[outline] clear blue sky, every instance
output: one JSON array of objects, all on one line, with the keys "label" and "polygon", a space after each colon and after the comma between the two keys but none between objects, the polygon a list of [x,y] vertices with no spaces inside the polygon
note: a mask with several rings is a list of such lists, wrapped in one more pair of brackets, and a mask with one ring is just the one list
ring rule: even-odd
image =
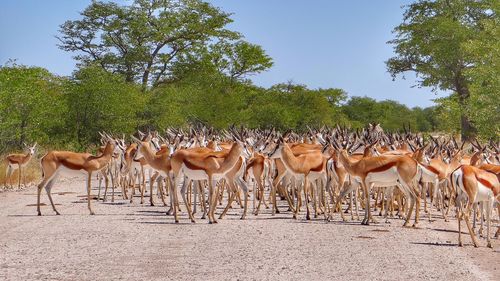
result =
[{"label": "clear blue sky", "polygon": [[[403,0],[380,1],[360,0],[343,1],[339,0],[258,0],[246,1],[224,0],[211,0],[210,2],[228,12],[232,12],[234,21],[230,27],[242,33],[248,41],[261,45],[274,60],[275,64],[270,71],[251,77],[255,84],[266,87],[289,80],[316,88],[338,87],[347,91],[350,96],[369,96],[378,100],[393,99],[410,106],[428,106],[433,104],[431,100],[437,96],[427,88],[412,88],[414,74],[407,74],[407,81],[399,78],[394,82],[386,70],[384,61],[392,56],[392,47],[385,43],[392,38],[391,29],[402,21],[403,9],[400,7],[413,1]],[[1,0],[0,5],[0,64],[4,64],[8,59],[16,59],[19,64],[42,66],[55,73],[68,76],[73,71],[75,64],[70,55],[56,47],[58,26],[66,20],[79,18],[79,13],[92,1],[88,0]],[[119,0],[125,3],[131,1]]]}]

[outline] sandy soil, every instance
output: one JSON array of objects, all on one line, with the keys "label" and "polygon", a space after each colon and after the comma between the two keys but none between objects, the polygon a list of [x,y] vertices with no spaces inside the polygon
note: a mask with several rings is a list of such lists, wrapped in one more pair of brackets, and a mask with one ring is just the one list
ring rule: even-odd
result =
[{"label": "sandy soil", "polygon": [[500,240],[493,239],[494,250],[485,247],[485,240],[480,238],[481,248],[473,249],[469,236],[464,236],[465,248],[457,247],[457,227],[455,219],[447,224],[440,219],[431,223],[424,220],[418,229],[403,228],[401,220],[392,220],[391,224],[380,223],[364,227],[357,222],[341,223],[338,214],[333,222],[327,223],[320,219],[305,221],[304,216],[294,221],[287,212],[272,217],[268,209],[258,216],[249,215],[246,221],[239,220],[240,208],[231,209],[226,218],[214,226],[199,218],[196,224],[191,224],[183,212],[180,224],[175,225],[172,218],[164,215],[165,207],[140,205],[136,199],[134,205],[119,199],[114,203],[93,203],[96,216],[89,216],[84,195],[84,184],[80,179],[60,180],[54,187],[54,200],[62,216],[54,216],[46,195],[42,195],[42,217],[36,216],[36,193],[34,188],[0,194],[0,280],[316,280],[320,279],[343,280],[354,278],[364,280],[500,280]]}]

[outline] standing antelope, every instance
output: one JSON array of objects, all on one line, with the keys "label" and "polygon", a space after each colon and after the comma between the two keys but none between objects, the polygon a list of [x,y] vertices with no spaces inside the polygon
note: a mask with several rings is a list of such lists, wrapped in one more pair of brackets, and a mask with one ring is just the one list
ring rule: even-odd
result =
[{"label": "standing antelope", "polygon": [[[392,186],[397,185],[410,201],[410,207],[405,221],[404,226],[408,225],[416,200],[414,180],[417,174],[418,170],[417,162],[408,156],[404,155],[400,156],[380,156],[363,158],[358,161],[354,161],[350,159],[345,149],[339,150],[339,160],[352,177],[358,178],[361,182],[366,201],[365,206],[365,216],[362,222],[363,225],[368,225],[371,218],[370,201],[370,191],[373,186]],[[414,227],[418,222],[416,215]]]},{"label": "standing antelope", "polygon": [[[27,149],[27,154],[11,154],[7,156],[5,161],[7,165],[6,174],[5,184],[7,187],[7,180],[10,180],[11,176],[16,169],[19,169],[18,184],[18,188],[20,187],[21,183],[22,172],[22,168],[26,166],[29,162],[35,153],[37,144],[36,142],[34,145],[30,147],[24,144]],[[26,179],[24,174],[24,185],[26,185]],[[12,186],[11,180],[9,185]]]},{"label": "standing antelope", "polygon": [[[325,184],[327,180],[326,173],[326,166],[327,158],[318,150],[310,150],[309,152],[303,153],[296,157],[287,143],[280,137],[279,141],[274,150],[268,156],[272,159],[281,159],[281,160],[288,171],[297,178],[303,180],[303,187],[306,209],[306,219],[310,221],[310,213],[308,201],[309,182],[314,183],[318,180]],[[315,218],[317,215],[317,203],[316,199],[318,189],[316,185],[316,191],[311,189],[315,213]],[[296,219],[300,208],[297,205],[293,217]],[[301,202],[300,191],[298,193],[298,202]],[[274,188],[273,187],[272,193],[275,198]],[[324,213],[326,218],[326,210]]]},{"label": "standing antelope", "polygon": [[474,232],[470,224],[469,218],[472,207],[473,204],[477,203],[484,204],[486,208],[487,234],[487,247],[492,247],[490,239],[490,229],[492,208],[495,203],[500,204],[500,183],[496,175],[476,167],[469,165],[463,165],[451,173],[450,179],[452,186],[456,189],[457,195],[456,202],[457,206],[458,228],[459,236],[458,240],[459,246],[463,245],[461,237],[461,220],[464,219],[473,243],[475,247],[478,247],[478,242]]},{"label": "standing antelope", "polygon": [[91,206],[91,196],[90,198],[92,173],[99,171],[107,167],[113,154],[119,152],[118,144],[114,139],[107,137],[108,141],[102,154],[98,156],[94,156],[88,153],[79,153],[67,151],[51,151],[42,157],[41,161],[43,180],[38,186],[37,199],[37,211],[39,216],[41,216],[40,205],[41,188],[45,188],[54,212],[58,215],[60,214],[56,209],[51,196],[51,189],[61,173],[66,174],[74,174],[79,175],[83,174],[87,176],[86,182],[88,207],[90,215],[94,215]]},{"label": "standing antelope", "polygon": [[[171,159],[172,171],[172,175],[171,196],[173,196],[174,206],[174,219],[177,224],[178,222],[176,203],[178,206],[177,188],[182,174],[192,180],[207,180],[209,187],[209,209],[208,211],[209,223],[217,223],[215,216],[215,211],[217,199],[216,196],[216,186],[218,181],[224,178],[225,174],[232,170],[239,160],[243,149],[243,143],[235,137],[235,141],[231,148],[224,158],[219,158],[220,152],[193,151],[182,149],[177,151],[173,154]],[[194,222],[194,218],[192,214],[190,206],[186,199],[185,190],[181,190],[183,200],[188,212],[191,221]]]}]

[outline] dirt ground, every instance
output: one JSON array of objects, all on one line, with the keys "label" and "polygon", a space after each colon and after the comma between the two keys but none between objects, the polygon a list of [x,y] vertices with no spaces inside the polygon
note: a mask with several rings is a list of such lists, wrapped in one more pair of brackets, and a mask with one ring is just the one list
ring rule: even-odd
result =
[{"label": "dirt ground", "polygon": [[231,209],[227,217],[211,226],[197,214],[197,224],[189,223],[186,213],[182,213],[180,224],[173,224],[173,218],[165,215],[165,206],[140,205],[138,200],[131,204],[120,198],[113,203],[92,202],[96,216],[89,216],[85,199],[84,182],[80,179],[61,179],[54,187],[53,196],[61,216],[55,216],[44,192],[42,198],[42,217],[36,216],[36,192],[34,187],[16,192],[0,193],[0,280],[317,280],[321,279],[340,280],[500,280],[500,240],[493,239],[494,249],[485,248],[486,240],[480,238],[481,248],[474,248],[469,237],[464,235],[465,248],[457,247],[457,225],[454,219],[446,223],[436,214],[437,220],[431,223],[424,219],[418,229],[403,228],[401,219],[393,219],[389,225],[380,220],[378,224],[363,226],[356,222],[340,222],[340,216],[336,214],[334,221],[327,223],[320,218],[305,222],[304,215],[295,221],[287,211],[272,217],[268,209],[257,216],[249,215],[246,221],[240,221],[241,208]]}]

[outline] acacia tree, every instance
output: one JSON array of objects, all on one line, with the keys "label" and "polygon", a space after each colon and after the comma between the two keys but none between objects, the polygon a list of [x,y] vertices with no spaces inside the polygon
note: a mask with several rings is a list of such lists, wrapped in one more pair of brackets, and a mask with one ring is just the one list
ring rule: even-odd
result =
[{"label": "acacia tree", "polygon": [[156,85],[168,76],[171,67],[180,56],[202,49],[207,43],[222,40],[236,40],[242,38],[239,33],[226,29],[225,26],[231,22],[230,15],[211,5],[200,0],[135,0],[130,6],[123,6],[110,2],[93,1],[81,14],[83,19],[67,21],[60,26],[59,47],[64,50],[77,53],[74,57],[80,63],[85,65],[91,62],[97,62],[103,68],[111,72],[123,74],[127,81],[139,81],[145,89],[149,85]]},{"label": "acacia tree", "polygon": [[417,74],[419,86],[429,86],[436,90],[451,90],[457,95],[461,110],[461,126],[462,138],[466,139],[476,133],[467,111],[470,95],[470,87],[471,81],[466,74],[468,70],[475,67],[473,56],[465,46],[468,41],[473,40],[482,29],[482,20],[496,16],[491,10],[491,3],[487,1],[459,0],[420,0],[415,3],[408,5],[404,15],[404,21],[393,30],[397,37],[387,43],[393,44],[396,56],[391,58],[386,62],[388,70],[393,77],[411,70]]}]

